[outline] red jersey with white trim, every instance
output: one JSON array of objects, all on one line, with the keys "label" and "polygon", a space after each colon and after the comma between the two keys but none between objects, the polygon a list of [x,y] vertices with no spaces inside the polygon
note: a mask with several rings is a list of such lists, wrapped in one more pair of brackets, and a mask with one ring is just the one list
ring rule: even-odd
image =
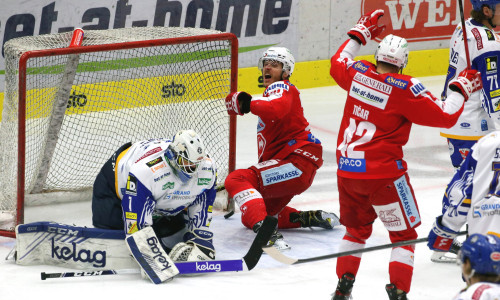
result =
[{"label": "red jersey with white trim", "polygon": [[448,128],[454,125],[463,109],[463,97],[456,92],[454,97],[450,97],[446,103],[438,99],[428,91],[420,81],[410,76],[394,73],[380,74],[376,72],[376,66],[368,61],[353,61],[360,47],[358,43],[352,40],[347,40],[332,58],[330,74],[334,79],[348,94],[340,127],[337,145],[338,176],[363,179],[376,178],[388,178],[400,176],[407,171],[407,164],[404,160],[402,147],[408,141],[412,123],[435,127],[444,127]]},{"label": "red jersey with white trim", "polygon": [[301,104],[300,93],[296,87],[287,80],[275,82],[267,87],[262,97],[253,97],[251,101],[250,109],[253,114],[258,116],[257,135],[259,162],[266,161],[272,159],[282,159],[286,157],[295,150],[307,144],[320,144],[319,140],[315,139],[310,131],[309,124],[304,115],[303,108]]}]

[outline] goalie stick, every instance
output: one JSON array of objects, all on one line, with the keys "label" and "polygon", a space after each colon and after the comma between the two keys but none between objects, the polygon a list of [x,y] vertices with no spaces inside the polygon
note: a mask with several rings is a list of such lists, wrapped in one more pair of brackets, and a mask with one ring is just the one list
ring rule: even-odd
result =
[{"label": "goalie stick", "polygon": [[[264,246],[263,251],[274,259],[280,262],[285,264],[292,265],[310,262],[328,259],[357,254],[389,248],[405,246],[428,241],[428,237],[417,239],[406,241],[404,241],[376,246],[360,249],[342,252],[320,256],[302,259],[299,259],[288,257],[272,246]],[[457,234],[458,236],[467,234],[466,230]]]},{"label": "goalie stick", "polygon": [[[200,261],[184,262],[174,263],[179,270],[179,274],[197,274],[215,272],[234,272],[252,270],[257,264],[263,252],[263,248],[268,242],[277,225],[278,220],[272,216],[267,216],[252,243],[249,250],[242,259],[228,260]],[[52,278],[81,277],[92,276],[130,274],[140,273],[140,269],[123,269],[121,270],[95,270],[74,272],[52,273],[41,272],[41,280]]]}]

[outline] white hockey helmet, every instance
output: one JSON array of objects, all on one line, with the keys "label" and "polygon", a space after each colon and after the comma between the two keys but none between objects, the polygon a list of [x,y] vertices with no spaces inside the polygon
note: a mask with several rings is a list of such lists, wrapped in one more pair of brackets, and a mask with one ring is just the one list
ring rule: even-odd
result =
[{"label": "white hockey helmet", "polygon": [[394,65],[402,69],[407,66],[409,51],[408,44],[406,39],[390,34],[389,34],[380,42],[377,49],[375,53],[375,60],[383,62]]},{"label": "white hockey helmet", "polygon": [[271,47],[265,51],[261,57],[258,62],[258,68],[262,73],[264,61],[269,60],[274,60],[279,62],[283,64],[283,70],[286,76],[289,77],[292,75],[294,68],[295,60],[290,50],[284,47]]},{"label": "white hockey helmet", "polygon": [[180,130],[175,135],[165,154],[171,165],[175,169],[182,175],[181,179],[190,179],[194,173],[196,173],[200,164],[206,156],[206,151],[203,142],[198,134],[192,130]]}]

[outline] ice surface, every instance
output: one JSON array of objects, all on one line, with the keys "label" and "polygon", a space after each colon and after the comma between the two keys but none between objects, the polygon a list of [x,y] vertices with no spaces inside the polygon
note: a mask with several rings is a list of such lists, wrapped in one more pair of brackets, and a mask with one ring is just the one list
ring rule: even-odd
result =
[{"label": "ice surface", "polygon": [[[254,270],[247,272],[209,274],[177,278],[166,284],[154,285],[137,274],[95,277],[40,280],[40,272],[61,272],[70,270],[52,266],[18,266],[12,261],[2,260],[14,245],[14,239],[0,237],[0,299],[134,299],[140,297],[144,299],[239,299],[330,299],[337,282],[335,271],[336,259],[325,260],[292,266],[281,264],[264,255]],[[313,132],[323,143],[325,164],[318,172],[315,181],[309,190],[292,200],[291,205],[301,210],[322,209],[338,213],[339,204],[336,183],[335,152],[337,133],[343,109],[346,93],[337,86],[301,90],[301,94],[306,116],[311,124]],[[410,140],[405,149],[405,157],[408,162],[410,178],[415,191],[423,223],[417,230],[420,237],[426,237],[436,216],[440,214],[443,192],[454,171],[450,163],[445,139],[439,136],[439,129],[414,125]],[[458,265],[452,264],[438,264],[430,261],[431,251],[423,243],[417,244],[412,289],[409,294],[411,300],[450,299],[464,286]],[[388,271],[390,249],[364,253],[353,291],[354,300],[388,299],[383,286],[389,282]],[[281,231],[292,248],[285,254],[297,258],[305,258],[335,253],[345,231],[342,226],[331,231],[319,229],[298,229]],[[216,210],[211,227],[215,234],[214,240],[218,259],[236,259],[245,254],[255,234],[241,225],[239,212],[225,221],[222,212]],[[26,222],[47,220],[82,226],[91,224],[90,202],[79,202],[27,208],[26,213]],[[256,117],[247,115],[238,119],[237,168],[245,168],[256,162]],[[367,241],[367,247],[389,243],[388,234],[378,219],[374,225],[373,236]],[[436,95],[440,94],[444,81],[444,76],[421,78],[425,86]]]}]

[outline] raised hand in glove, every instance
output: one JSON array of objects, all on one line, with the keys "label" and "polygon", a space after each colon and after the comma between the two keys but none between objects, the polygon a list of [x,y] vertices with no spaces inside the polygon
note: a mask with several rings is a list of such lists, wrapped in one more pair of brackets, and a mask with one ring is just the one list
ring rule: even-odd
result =
[{"label": "raised hand in glove", "polygon": [[250,112],[250,104],[252,97],[252,96],[245,92],[233,92],[228,95],[225,99],[226,108],[229,115],[243,115]]},{"label": "raised hand in glove", "polygon": [[476,70],[470,69],[466,69],[459,73],[458,77],[450,82],[449,85],[450,90],[457,92],[463,95],[466,102],[471,94],[481,89],[482,87],[481,73]]},{"label": "raised hand in glove", "polygon": [[352,28],[348,31],[348,35],[362,44],[366,45],[367,41],[373,39],[379,35],[385,30],[386,26],[384,25],[378,25],[378,20],[384,15],[384,11],[382,9],[378,9],[364,15],[359,19],[357,24]]},{"label": "raised hand in glove", "polygon": [[432,228],[428,236],[428,244],[429,249],[434,250],[445,251],[449,251],[451,247],[454,240],[458,233],[448,228],[442,224],[442,216],[439,216],[434,223]]}]

